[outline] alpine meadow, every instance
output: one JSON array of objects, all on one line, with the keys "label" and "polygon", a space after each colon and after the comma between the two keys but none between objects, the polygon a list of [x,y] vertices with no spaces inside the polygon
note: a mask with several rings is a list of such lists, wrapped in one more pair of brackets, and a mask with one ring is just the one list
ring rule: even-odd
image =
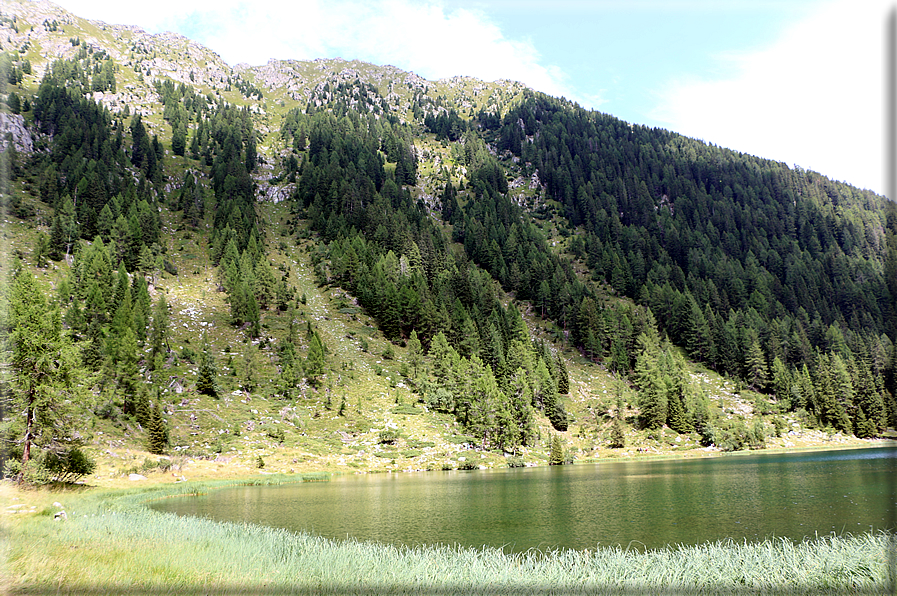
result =
[{"label": "alpine meadow", "polygon": [[804,540],[734,541],[657,549],[530,550],[522,553],[432,545],[401,547],[173,515],[148,509],[148,501],[236,486],[326,481],[338,475],[489,469],[719,456],[744,450],[789,451],[891,446],[897,433],[897,208],[892,200],[812,171],[619,119],[513,82],[460,76],[432,81],[394,67],[336,58],[230,66],[211,50],[180,35],[85,20],[45,0],[4,0],[0,9],[0,190],[3,224],[0,257],[0,425],[3,508],[0,577],[10,593],[150,592],[445,593],[881,593],[893,588],[893,529]]}]

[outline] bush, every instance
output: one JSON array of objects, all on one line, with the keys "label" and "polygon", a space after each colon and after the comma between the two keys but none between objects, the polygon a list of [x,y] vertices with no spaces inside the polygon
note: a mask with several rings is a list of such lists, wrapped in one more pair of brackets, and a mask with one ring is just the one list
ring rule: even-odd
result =
[{"label": "bush", "polygon": [[27,484],[39,485],[49,484],[54,482],[67,483],[75,483],[83,477],[92,473],[96,467],[96,463],[77,447],[73,447],[66,450],[52,451],[45,451],[32,458],[23,466],[20,460],[13,459],[7,460],[4,469],[4,476],[9,477],[16,477],[20,475]]},{"label": "bush", "polygon": [[166,259],[163,259],[163,270],[167,273],[173,276],[178,276],[178,270],[176,266]]},{"label": "bush", "polygon": [[427,404],[430,408],[440,412],[452,412],[454,408],[454,397],[450,391],[442,387],[438,387],[435,391],[428,391],[425,396]]},{"label": "bush", "polygon": [[279,443],[283,443],[285,439],[285,434],[284,429],[278,426],[273,428],[266,428],[266,435]]},{"label": "bush", "polygon": [[381,444],[394,444],[400,437],[399,432],[394,429],[385,429],[379,433],[378,442]]},{"label": "bush", "polygon": [[509,468],[520,468],[525,467],[525,461],[522,457],[518,456],[512,456],[507,459],[507,464]]},{"label": "bush", "polygon": [[772,421],[774,428],[774,433],[776,437],[780,437],[785,434],[788,429],[788,425],[784,420],[777,416],[774,416]]},{"label": "bush", "polygon": [[766,432],[762,418],[758,417],[755,418],[753,423],[750,428],[745,434],[746,441],[751,449],[761,449],[766,447]]},{"label": "bush", "polygon": [[723,421],[715,433],[715,441],[717,446],[723,451],[728,452],[742,450],[746,447],[747,429],[743,421],[738,420],[736,421]]},{"label": "bush", "polygon": [[477,444],[478,440],[473,437],[465,435],[452,435],[445,438],[446,442],[458,445],[468,445],[472,446]]},{"label": "bush", "polygon": [[196,364],[197,358],[197,354],[192,348],[188,347],[184,347],[181,352],[180,358],[192,364]]}]

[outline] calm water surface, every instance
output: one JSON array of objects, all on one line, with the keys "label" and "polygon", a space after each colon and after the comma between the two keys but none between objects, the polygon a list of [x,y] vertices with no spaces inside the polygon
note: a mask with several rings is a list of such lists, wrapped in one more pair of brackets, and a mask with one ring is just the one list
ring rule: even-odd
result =
[{"label": "calm water surface", "polygon": [[443,543],[477,547],[488,545],[516,552],[533,548],[594,548],[597,544],[655,548],[670,544],[694,544],[722,539],[755,541],[774,536],[796,540],[833,533],[858,533],[895,527],[897,448],[877,448],[794,454],[747,454],[706,459],[626,462],[614,461],[570,466],[483,471],[361,475],[334,478],[331,482],[224,489],[199,497],[165,500],[152,506],[159,510],[229,521],[242,521],[309,532],[333,539],[352,538],[407,545]]}]

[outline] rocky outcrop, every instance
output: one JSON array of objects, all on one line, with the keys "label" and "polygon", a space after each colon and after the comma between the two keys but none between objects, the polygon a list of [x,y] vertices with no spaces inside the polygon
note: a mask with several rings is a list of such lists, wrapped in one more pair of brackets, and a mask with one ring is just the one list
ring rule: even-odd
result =
[{"label": "rocky outcrop", "polygon": [[33,150],[33,143],[31,135],[25,126],[24,116],[4,113],[0,112],[0,151],[5,151],[11,139],[11,141],[16,151],[22,153],[31,153]]}]

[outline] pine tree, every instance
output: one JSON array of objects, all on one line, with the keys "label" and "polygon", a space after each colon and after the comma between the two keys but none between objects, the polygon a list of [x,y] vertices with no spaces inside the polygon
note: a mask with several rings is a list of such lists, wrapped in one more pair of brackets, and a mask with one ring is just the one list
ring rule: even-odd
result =
[{"label": "pine tree", "polygon": [[169,443],[169,435],[167,427],[162,416],[158,398],[152,407],[148,426],[148,434],[147,439],[149,452],[155,454],[160,455],[164,453]]},{"label": "pine tree", "polygon": [[412,330],[407,343],[407,358],[412,378],[415,383],[418,378],[423,360],[422,346],[417,334],[416,330]]},{"label": "pine tree", "polygon": [[610,433],[609,447],[614,448],[621,448],[625,447],[625,434],[623,424],[617,415],[613,420]]},{"label": "pine tree", "polygon": [[267,310],[274,300],[277,283],[277,280],[269,263],[266,258],[261,258],[256,264],[255,269],[256,287],[256,291],[258,306],[261,310]]},{"label": "pine tree", "polygon": [[250,394],[258,386],[259,372],[258,368],[260,364],[257,347],[249,343],[244,351],[244,371],[242,389]]},{"label": "pine tree", "polygon": [[261,332],[259,306],[253,293],[247,290],[246,295],[246,305],[245,318],[249,325],[249,335],[253,338],[258,338]]},{"label": "pine tree", "polygon": [[210,352],[205,337],[204,337],[199,369],[196,385],[197,392],[217,398],[219,394],[219,389],[217,381],[218,372],[214,362],[214,358]]},{"label": "pine tree", "polygon": [[61,317],[58,308],[49,308],[42,290],[31,273],[23,269],[15,275],[11,289],[8,314],[11,331],[9,337],[11,348],[9,364],[12,375],[10,386],[11,412],[21,413],[24,419],[10,416],[10,430],[21,438],[16,441],[21,447],[21,465],[17,467],[16,473],[20,481],[29,460],[35,456],[33,449],[44,449],[66,440],[59,437],[74,437],[72,410],[82,401],[81,388],[84,384],[80,374],[81,368],[78,353],[63,330]]},{"label": "pine tree", "polygon": [[176,125],[172,127],[172,142],[171,140],[172,154],[180,156],[184,156],[186,145],[186,130],[182,124],[180,125]]},{"label": "pine tree", "polygon": [[321,377],[325,372],[326,366],[325,347],[318,333],[314,332],[311,337],[305,367],[305,375],[311,385],[317,387],[320,385]]},{"label": "pine tree", "polygon": [[153,317],[150,337],[151,343],[151,349],[150,362],[155,362],[156,355],[164,355],[167,351],[167,338],[169,323],[169,318],[168,309],[164,294],[160,293],[153,312]]},{"label": "pine tree", "polygon": [[791,408],[791,393],[792,377],[790,372],[789,372],[780,358],[776,356],[773,361],[772,372],[772,390],[777,400],[787,408]]},{"label": "pine tree", "polygon": [[555,356],[555,366],[557,386],[558,388],[558,393],[564,395],[569,394],[569,374],[563,356],[560,352],[557,352]]},{"label": "pine tree", "polygon": [[667,426],[674,431],[680,434],[687,433],[691,431],[687,421],[686,412],[679,394],[675,387],[671,387],[667,394],[667,401],[668,405],[667,414]]},{"label": "pine tree", "polygon": [[560,436],[556,434],[552,434],[550,442],[549,461],[549,465],[563,465],[565,462],[563,444]]},{"label": "pine tree", "polygon": [[151,418],[151,410],[148,397],[145,391],[139,391],[136,401],[136,408],[135,417],[138,423],[144,428],[148,428]]},{"label": "pine tree", "polygon": [[745,366],[747,380],[750,386],[757,390],[761,391],[765,389],[768,378],[768,370],[764,353],[757,338],[753,337],[747,352]]}]

